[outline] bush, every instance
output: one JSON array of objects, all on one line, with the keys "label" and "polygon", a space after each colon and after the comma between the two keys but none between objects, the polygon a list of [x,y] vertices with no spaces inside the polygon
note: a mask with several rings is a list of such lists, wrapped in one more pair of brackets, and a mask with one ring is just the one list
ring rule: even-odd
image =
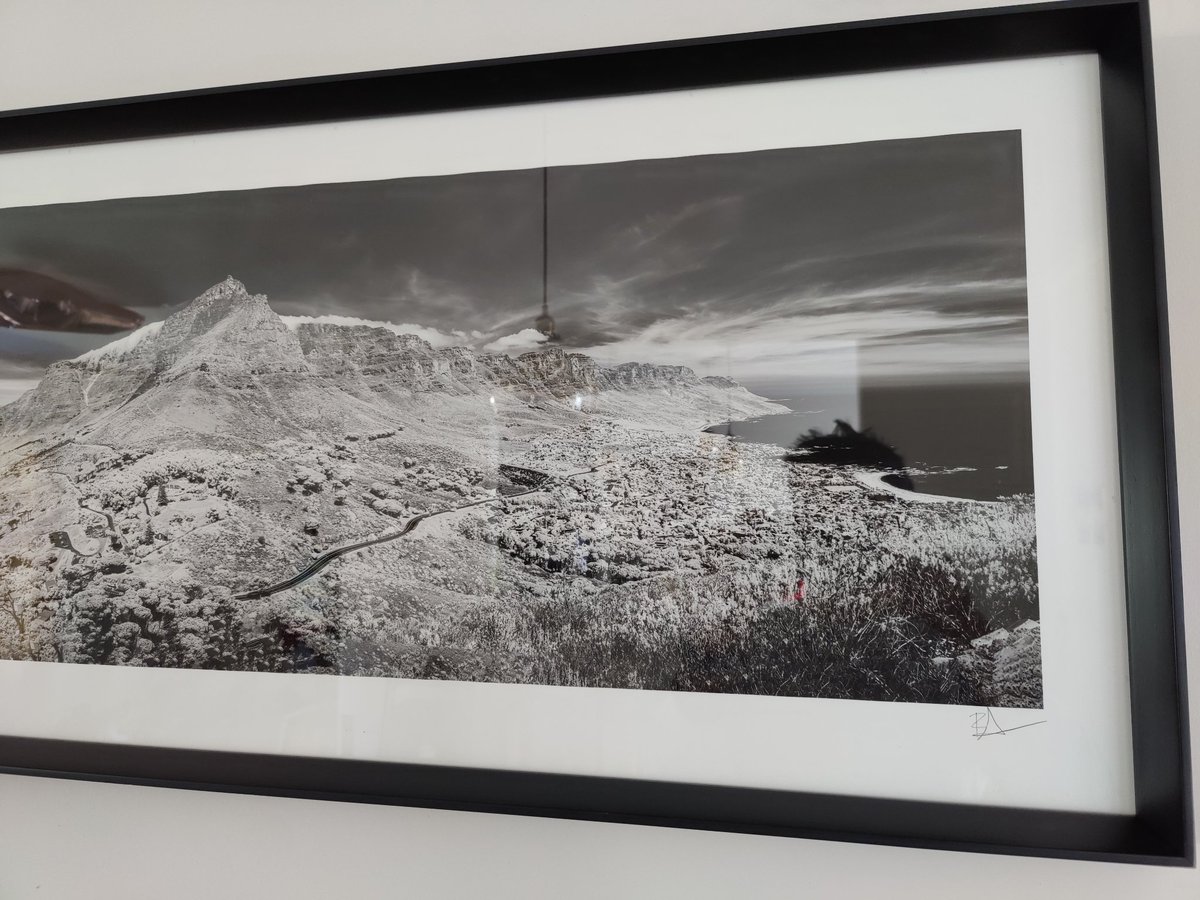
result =
[{"label": "bush", "polygon": [[150,590],[127,579],[105,579],[65,603],[54,624],[60,656],[65,662],[163,667],[286,672],[332,670],[328,656],[315,647],[321,643],[322,624],[306,617],[273,612],[253,617],[232,595],[191,585],[174,590]]},{"label": "bush", "polygon": [[418,675],[424,677],[608,687],[955,703],[977,702],[976,685],[943,661],[983,632],[986,620],[974,609],[969,592],[943,569],[900,559],[886,569],[873,586],[839,580],[830,573],[796,600],[800,568],[792,560],[744,566],[712,576],[671,575],[593,592],[567,590],[523,604],[484,603],[468,611],[450,632],[435,637],[437,646],[458,648],[457,656],[445,655]]}]

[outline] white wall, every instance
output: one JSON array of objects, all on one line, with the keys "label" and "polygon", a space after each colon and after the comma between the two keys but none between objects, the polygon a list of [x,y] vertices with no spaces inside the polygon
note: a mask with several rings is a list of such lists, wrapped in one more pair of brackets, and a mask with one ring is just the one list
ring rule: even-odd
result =
[{"label": "white wall", "polygon": [[[378,897],[858,897],[1067,896],[1152,898],[1200,896],[1198,871],[1007,858],[607,825],[159,790],[0,776],[0,898]],[[0,110],[215,85],[636,42],[1000,4],[983,0],[376,0],[0,0]],[[1185,589],[1188,599],[1193,719],[1200,719],[1200,458],[1200,355],[1200,253],[1200,123],[1193,94],[1200,81],[1200,4],[1193,0],[1152,0],[1179,446]]]}]

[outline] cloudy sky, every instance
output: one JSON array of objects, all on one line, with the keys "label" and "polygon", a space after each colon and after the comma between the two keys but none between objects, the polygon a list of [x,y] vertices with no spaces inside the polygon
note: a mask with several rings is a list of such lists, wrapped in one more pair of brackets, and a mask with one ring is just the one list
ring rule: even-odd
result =
[{"label": "cloudy sky", "polygon": [[[1024,241],[1019,133],[1001,132],[861,144],[557,168],[548,175],[550,306],[566,346],[593,354],[603,362],[686,363],[704,374],[729,374],[744,380],[844,377],[849,366],[864,380],[913,381],[1025,378],[1027,365]],[[542,293],[542,171],[528,170],[125,200],[0,210],[0,266],[51,273],[159,320],[228,274],[238,277],[285,315],[334,315],[386,321],[440,343],[514,352],[530,348]],[[102,345],[112,337],[0,332],[0,378],[34,377],[44,364]]]}]

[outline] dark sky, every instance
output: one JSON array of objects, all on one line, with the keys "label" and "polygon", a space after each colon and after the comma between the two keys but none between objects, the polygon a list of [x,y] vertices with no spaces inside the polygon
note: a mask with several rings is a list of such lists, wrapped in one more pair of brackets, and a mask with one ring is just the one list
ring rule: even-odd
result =
[{"label": "dark sky", "polygon": [[[853,368],[865,379],[1025,377],[1027,353],[1020,133],[995,133],[556,168],[549,172],[549,300],[566,345],[593,353],[605,364],[632,360],[689,364],[703,373],[747,378],[820,377],[827,370]],[[541,169],[120,200],[0,210],[0,265],[54,274],[159,319],[230,274],[285,315],[338,315],[390,322],[441,343],[517,351],[534,345],[530,326],[541,301]],[[0,332],[0,378],[30,375],[53,359],[73,356],[113,338]]]}]

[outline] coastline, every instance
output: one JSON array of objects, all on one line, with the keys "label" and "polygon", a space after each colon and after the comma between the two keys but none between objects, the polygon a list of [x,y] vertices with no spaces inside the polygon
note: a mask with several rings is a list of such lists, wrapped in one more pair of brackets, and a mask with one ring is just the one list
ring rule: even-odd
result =
[{"label": "coastline", "polygon": [[888,474],[896,474],[892,472],[864,471],[858,471],[853,473],[855,479],[869,488],[886,492],[905,500],[913,502],[926,504],[949,503],[960,503],[986,505],[998,505],[996,501],[980,500],[951,496],[918,493],[894,486],[883,480]]}]

